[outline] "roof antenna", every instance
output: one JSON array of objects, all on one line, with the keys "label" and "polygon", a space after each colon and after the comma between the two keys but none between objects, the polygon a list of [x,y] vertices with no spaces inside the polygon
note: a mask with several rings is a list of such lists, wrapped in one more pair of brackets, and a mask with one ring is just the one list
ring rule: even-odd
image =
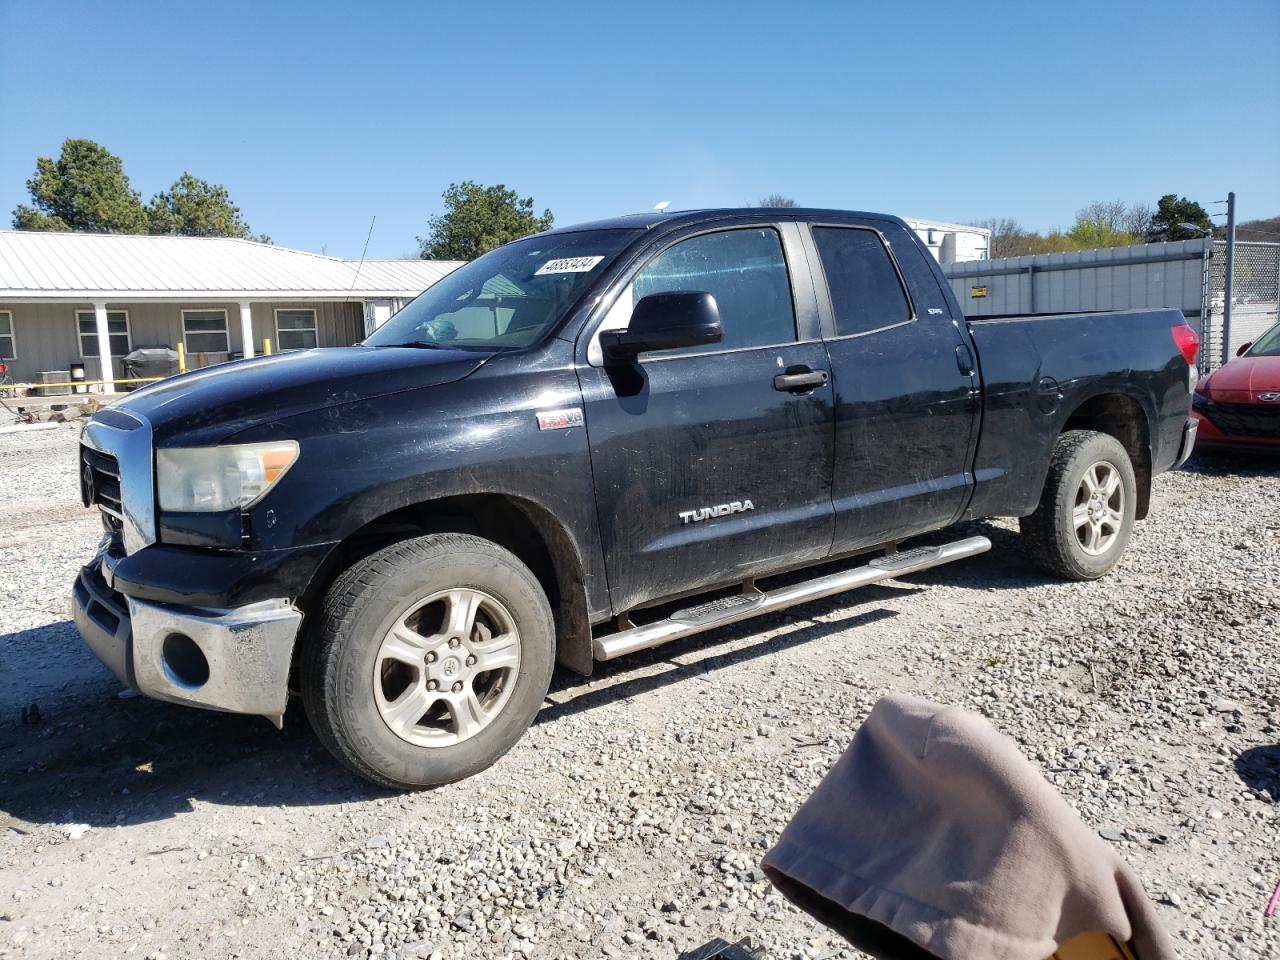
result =
[{"label": "roof antenna", "polygon": [[360,260],[355,271],[347,296],[344,300],[344,304],[350,300],[351,294],[355,287],[366,255],[372,232],[376,218],[375,214],[371,219],[370,225]]},{"label": "roof antenna", "polygon": [[653,210],[660,213],[665,211],[672,201],[667,200],[662,200],[654,206]]}]

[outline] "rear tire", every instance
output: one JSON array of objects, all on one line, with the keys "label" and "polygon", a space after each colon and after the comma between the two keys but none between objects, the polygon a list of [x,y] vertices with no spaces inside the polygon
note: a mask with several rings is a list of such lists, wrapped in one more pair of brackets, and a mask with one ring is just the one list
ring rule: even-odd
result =
[{"label": "rear tire", "polygon": [[1052,575],[1073,581],[1097,580],[1115,567],[1126,549],[1133,528],[1137,499],[1134,469],[1124,446],[1111,435],[1085,430],[1063,432],[1055,444],[1040,502],[1035,512],[1019,521],[1024,548],[1030,560]]},{"label": "rear tire", "polygon": [[336,580],[326,596],[317,627],[300,659],[300,680],[305,710],[319,738],[337,759],[370,782],[395,789],[412,790],[454,782],[487,768],[511,748],[529,726],[547,694],[554,662],[554,623],[546,596],[529,568],[508,551],[487,540],[462,534],[434,534],[396,543],[353,565]]}]

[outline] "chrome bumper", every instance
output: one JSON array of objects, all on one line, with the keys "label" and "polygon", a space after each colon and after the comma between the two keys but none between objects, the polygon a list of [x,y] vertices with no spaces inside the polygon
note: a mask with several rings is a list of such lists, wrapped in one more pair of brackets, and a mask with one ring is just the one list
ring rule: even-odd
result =
[{"label": "chrome bumper", "polygon": [[234,609],[212,610],[173,607],[127,598],[111,589],[103,575],[101,556],[82,569],[72,591],[73,620],[89,648],[122,682],[148,697],[212,709],[266,716],[278,725],[282,722],[288,696],[287,684],[293,649],[303,615],[286,600],[269,600]]},{"label": "chrome bumper", "polygon": [[1194,449],[1199,423],[1199,419],[1190,416],[1185,424],[1181,445],[1173,469],[1180,468],[1189,458]]}]

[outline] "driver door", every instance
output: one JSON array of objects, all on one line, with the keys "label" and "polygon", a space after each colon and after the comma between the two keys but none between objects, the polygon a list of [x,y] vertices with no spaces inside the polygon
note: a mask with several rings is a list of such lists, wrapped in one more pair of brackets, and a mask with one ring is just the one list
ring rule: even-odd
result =
[{"label": "driver door", "polygon": [[[824,558],[833,536],[832,478],[834,415],[830,380],[817,387],[793,388],[778,375],[828,371],[826,351],[817,334],[815,302],[793,292],[791,263],[804,266],[795,225],[758,222],[682,235],[656,250],[624,286],[599,329],[625,327],[635,302],[649,294],[679,291],[711,292],[716,298],[724,333],[721,343],[641,355],[634,364],[605,368],[594,335],[579,369],[601,531],[613,608],[620,613],[647,602]],[[797,336],[797,317],[808,336]]]}]

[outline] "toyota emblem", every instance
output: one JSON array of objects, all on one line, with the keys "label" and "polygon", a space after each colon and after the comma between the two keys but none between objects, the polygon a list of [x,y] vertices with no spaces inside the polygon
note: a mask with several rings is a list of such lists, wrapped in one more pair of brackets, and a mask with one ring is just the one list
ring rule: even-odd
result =
[{"label": "toyota emblem", "polygon": [[1267,403],[1272,402],[1280,402],[1280,392],[1269,392],[1258,395],[1259,402]]},{"label": "toyota emblem", "polygon": [[94,502],[95,496],[95,489],[94,472],[90,464],[85,463],[83,469],[82,474],[84,485],[84,499],[86,505],[90,505]]}]

